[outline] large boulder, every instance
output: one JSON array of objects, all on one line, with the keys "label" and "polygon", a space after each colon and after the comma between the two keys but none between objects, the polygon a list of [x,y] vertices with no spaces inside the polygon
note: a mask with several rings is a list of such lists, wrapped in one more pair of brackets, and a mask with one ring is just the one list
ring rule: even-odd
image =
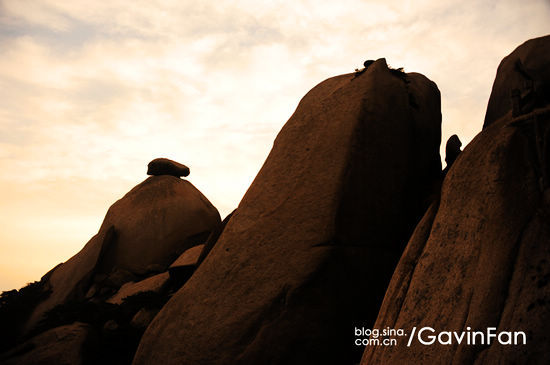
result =
[{"label": "large boulder", "polygon": [[[98,234],[91,239],[82,250],[66,262],[55,269],[49,276],[47,285],[52,294],[35,308],[25,326],[27,332],[35,326],[47,311],[60,304],[84,298],[93,280],[102,277],[114,276],[131,279],[132,275],[121,276],[116,274],[122,272],[139,275],[147,274],[152,266],[162,272],[185,250],[203,241],[221,222],[218,211],[190,182],[171,176],[151,176],[135,187],[109,208]],[[117,280],[120,286],[124,281]]]},{"label": "large boulder", "polygon": [[528,112],[550,102],[550,60],[550,35],[529,40],[518,47],[509,55],[502,60],[499,66],[488,104],[484,122],[484,128],[493,123],[507,113],[511,113],[517,115]]},{"label": "large boulder", "polygon": [[431,182],[442,172],[439,155],[440,133],[440,94],[435,84],[420,74],[407,74],[388,68],[384,59],[379,59],[362,73],[333,77],[313,88],[301,101],[296,111],[277,136],[272,151],[212,250],[191,278],[162,309],[146,330],[134,359],[134,364],[344,364],[360,360],[354,356],[350,328],[357,321],[373,321],[394,267],[413,228],[425,209]]},{"label": "large boulder", "polygon": [[[392,278],[374,328],[403,329],[407,337],[397,337],[398,346],[367,346],[361,364],[399,364],[403,363],[426,364],[550,364],[550,336],[546,328],[550,320],[550,226],[550,166],[548,158],[550,151],[550,104],[515,117],[504,108],[498,114],[503,116],[485,128],[465,149],[456,160],[443,182],[440,203],[429,211],[416,229]],[[465,333],[462,343],[452,334],[451,344],[422,344],[419,339],[428,342],[443,331]],[[543,59],[549,55],[549,49],[530,55]],[[489,338],[488,332],[503,333],[501,338]],[[472,345],[472,332],[483,332]],[[448,334],[443,333],[441,342],[448,342]],[[517,340],[518,345],[500,343]],[[406,346],[414,327],[416,333]],[[524,64],[537,63],[529,58]],[[420,329],[431,327],[419,334]],[[493,88],[494,94],[500,91]]]},{"label": "large boulder", "polygon": [[77,322],[72,324],[54,328],[34,337],[5,354],[0,355],[0,363],[3,365],[81,365],[87,364],[90,357],[89,343],[93,336],[90,326],[86,324]]},{"label": "large boulder", "polygon": [[209,202],[207,198],[188,181],[167,175],[150,177],[134,188],[121,199],[110,207],[101,228],[112,225],[116,228],[117,239],[102,258],[101,269],[105,272],[111,271],[115,268],[127,270],[133,273],[142,274],[146,273],[151,265],[161,265],[166,268],[185,250],[205,241],[208,236],[221,222],[220,216],[216,208]]}]

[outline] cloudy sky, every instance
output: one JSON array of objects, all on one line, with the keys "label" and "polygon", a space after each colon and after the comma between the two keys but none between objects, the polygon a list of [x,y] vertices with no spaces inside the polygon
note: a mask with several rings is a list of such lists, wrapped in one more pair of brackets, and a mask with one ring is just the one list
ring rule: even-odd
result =
[{"label": "cloudy sky", "polygon": [[467,143],[480,130],[491,87],[499,61],[525,40],[550,33],[550,1],[546,0],[354,1],[152,1],[0,0],[0,202],[0,290],[13,289],[40,278],[47,270],[76,253],[98,229],[109,206],[145,177],[147,163],[155,157],[168,157],[191,166],[190,179],[225,216],[236,206],[268,154],[274,138],[308,90],[330,76],[351,72],[366,60],[385,57],[390,65],[425,74],[437,83],[442,93],[443,140],[455,132]]}]

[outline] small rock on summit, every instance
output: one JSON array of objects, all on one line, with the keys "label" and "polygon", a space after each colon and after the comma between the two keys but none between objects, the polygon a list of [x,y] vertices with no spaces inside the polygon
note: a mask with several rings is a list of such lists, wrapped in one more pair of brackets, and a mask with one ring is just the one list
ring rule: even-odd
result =
[{"label": "small rock on summit", "polygon": [[155,176],[165,175],[169,175],[177,177],[188,176],[190,173],[190,169],[186,166],[175,161],[165,158],[158,158],[151,161],[148,166],[147,174]]}]

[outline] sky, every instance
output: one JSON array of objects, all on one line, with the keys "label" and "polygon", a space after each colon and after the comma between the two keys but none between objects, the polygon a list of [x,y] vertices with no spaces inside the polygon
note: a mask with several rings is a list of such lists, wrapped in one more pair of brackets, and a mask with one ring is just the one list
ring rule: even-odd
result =
[{"label": "sky", "polygon": [[330,76],[352,72],[368,59],[385,58],[391,66],[422,73],[437,83],[442,95],[443,141],[456,132],[465,145],[480,131],[490,91],[499,61],[524,41],[550,33],[550,0],[372,1],[251,1],[152,1],[0,0],[0,237],[0,291],[14,289],[39,279],[45,272],[74,255],[97,232],[109,206],[146,178],[147,163],[157,157],[168,157],[191,167],[189,179],[218,209],[223,217],[236,207],[269,153],[275,136],[294,111],[302,95]]}]

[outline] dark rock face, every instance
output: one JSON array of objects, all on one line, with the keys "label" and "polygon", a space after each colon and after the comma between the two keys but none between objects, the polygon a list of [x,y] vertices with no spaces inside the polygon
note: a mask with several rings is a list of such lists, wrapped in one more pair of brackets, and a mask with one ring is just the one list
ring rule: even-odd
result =
[{"label": "dark rock face", "polygon": [[458,136],[456,134],[451,136],[448,140],[446,144],[446,155],[445,160],[447,164],[449,168],[454,162],[458,156],[461,152],[461,148],[462,144]]},{"label": "dark rock face", "polygon": [[87,342],[91,336],[90,332],[91,326],[78,322],[73,324],[59,327],[52,329],[32,338],[28,341],[0,357],[0,363],[4,365],[35,365],[39,364],[78,365],[83,365],[87,363],[86,359],[89,358]]},{"label": "dark rock face", "polygon": [[218,228],[211,232],[211,233],[204,245],[196,264],[198,267],[202,263],[217,242],[223,231],[227,225],[229,221],[235,212],[234,210],[225,217],[221,224]]},{"label": "dark rock face", "polygon": [[382,59],[375,62],[363,73],[338,76],[327,80],[312,89],[301,101],[296,111],[278,135],[271,153],[211,252],[191,278],[163,308],[147,328],[134,359],[134,364],[347,364],[359,360],[352,355],[353,338],[348,337],[353,324],[360,320],[372,323],[394,267],[413,228],[426,207],[426,197],[432,180],[442,172],[439,158],[440,130],[440,94],[435,84],[420,74],[393,74]]},{"label": "dark rock face", "polygon": [[210,232],[216,228],[221,222],[217,209],[188,181],[169,176],[151,176],[133,189],[122,198],[110,207],[102,226],[113,225],[117,232],[117,239],[101,259],[101,269],[106,272],[110,272],[114,268],[127,270],[132,273],[145,274],[151,264],[160,264],[165,268],[186,249],[203,242]]},{"label": "dark rock face", "polygon": [[[550,363],[550,337],[547,330],[550,315],[548,279],[550,275],[550,165],[548,159],[550,148],[550,103],[514,117],[509,105],[495,97],[506,93],[519,79],[515,73],[505,73],[509,62],[518,57],[529,70],[550,70],[550,38],[546,37],[524,43],[502,62],[493,90],[485,128],[462,152],[443,182],[439,206],[432,207],[418,226],[405,251],[393,276],[374,328],[402,328],[409,334],[413,328],[431,327],[437,331],[478,331],[487,332],[487,328],[494,327],[497,331],[524,331],[527,344],[516,346],[501,345],[495,338],[489,346],[457,344],[424,346],[416,339],[406,348],[407,339],[401,339],[398,346],[367,346],[361,364],[398,364],[403,363],[426,364],[440,363],[465,364],[502,364]],[[533,76],[533,86],[543,82]],[[540,49],[542,41],[546,46]]]},{"label": "dark rock face", "polygon": [[[92,238],[80,252],[54,270],[49,277],[46,284],[52,293],[34,309],[25,327],[27,332],[34,327],[47,311],[68,301],[78,301],[96,294],[102,287],[116,289],[125,282],[147,274],[150,267],[154,265],[163,271],[186,249],[202,242],[220,223],[220,217],[216,208],[189,182],[175,177],[163,175],[150,177],[134,188],[121,199],[111,206],[97,235]],[[91,289],[92,282],[96,283]]]},{"label": "dark rock face", "polygon": [[446,167],[443,171],[443,178],[447,174],[449,170],[462,151],[461,149],[462,143],[459,138],[455,133],[448,139],[446,143],[445,154]]},{"label": "dark rock face", "polygon": [[184,177],[189,175],[190,170],[187,166],[166,158],[158,158],[151,161],[148,166],[147,174],[157,176],[164,175],[168,175],[176,177]]},{"label": "dark rock face", "polygon": [[134,282],[129,282],[123,285],[117,293],[106,301],[107,303],[118,304],[122,304],[124,299],[137,294],[147,292],[151,292],[158,293],[163,291],[166,287],[170,278],[168,273],[167,272],[155,275],[154,275],[136,283]]},{"label": "dark rock face", "polygon": [[515,116],[529,112],[550,102],[550,70],[548,66],[550,62],[550,34],[543,37],[532,39],[524,43],[517,48],[500,63],[489,101],[483,127],[487,127],[506,114],[511,113]]},{"label": "dark rock face", "polygon": [[205,245],[201,245],[195,246],[187,250],[182,254],[172,263],[168,269],[170,279],[174,282],[183,284],[185,282],[189,279],[195,270],[198,264],[198,260],[203,250]]}]

